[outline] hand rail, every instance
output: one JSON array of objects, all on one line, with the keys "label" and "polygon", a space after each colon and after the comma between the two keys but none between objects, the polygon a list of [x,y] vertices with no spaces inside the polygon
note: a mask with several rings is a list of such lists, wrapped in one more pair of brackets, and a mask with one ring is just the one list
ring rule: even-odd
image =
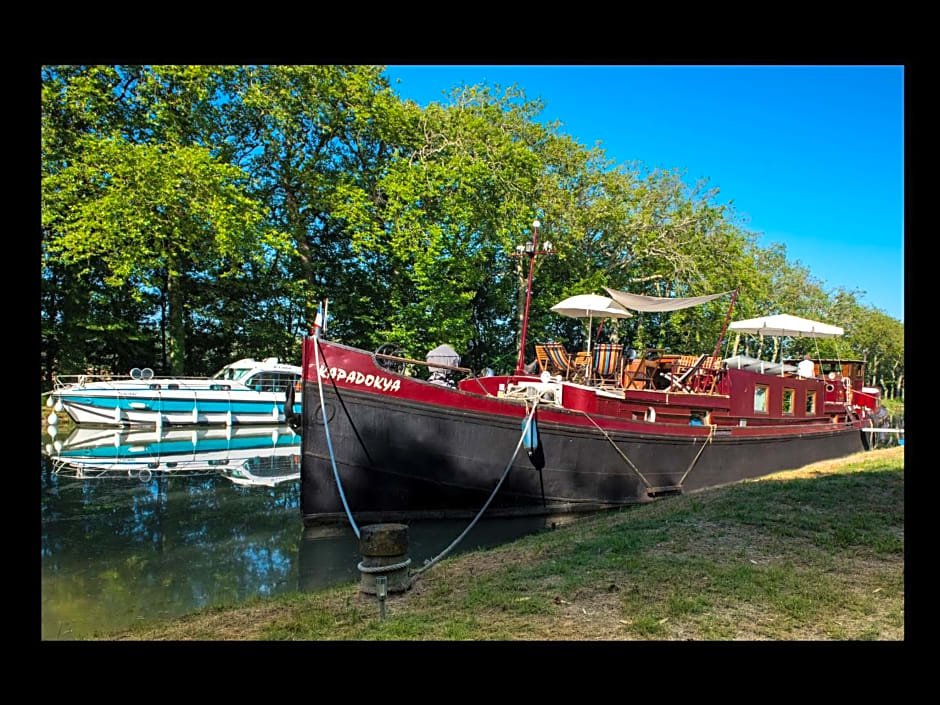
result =
[{"label": "hand rail", "polygon": [[[129,375],[111,374],[69,374],[65,375],[53,375],[54,382],[63,384],[68,383],[72,383],[65,380],[71,380],[78,381],[83,380],[87,381],[92,380],[127,380],[142,381],[165,380],[204,380],[217,379],[209,376],[188,376],[167,374],[163,375],[156,375],[147,379],[139,378],[135,379]],[[239,380],[226,380],[221,378],[217,378],[219,382],[225,382],[227,383],[236,382]]]}]

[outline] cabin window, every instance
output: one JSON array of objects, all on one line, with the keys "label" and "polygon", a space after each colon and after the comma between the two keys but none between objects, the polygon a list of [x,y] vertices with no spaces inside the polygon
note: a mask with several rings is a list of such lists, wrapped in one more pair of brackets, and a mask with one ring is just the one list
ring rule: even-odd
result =
[{"label": "cabin window", "polygon": [[783,392],[782,405],[782,414],[793,414],[793,405],[795,390],[793,389],[785,388]]},{"label": "cabin window", "polygon": [[815,414],[816,408],[816,391],[807,391],[806,404],[806,414],[811,415]]},{"label": "cabin window", "polygon": [[245,384],[256,391],[265,392],[284,392],[299,379],[298,375],[291,373],[262,372],[245,381]]},{"label": "cabin window", "polygon": [[249,372],[251,368],[224,368],[214,375],[213,374],[213,379],[229,380],[238,380],[244,377]]},{"label": "cabin window", "polygon": [[769,387],[765,385],[755,385],[754,398],[754,412],[767,413],[768,405]]}]

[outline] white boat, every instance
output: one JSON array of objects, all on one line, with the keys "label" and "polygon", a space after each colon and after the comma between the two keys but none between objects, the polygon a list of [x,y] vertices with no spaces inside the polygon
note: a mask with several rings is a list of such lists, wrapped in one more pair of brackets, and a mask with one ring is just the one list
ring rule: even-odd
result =
[{"label": "white boat", "polygon": [[254,426],[238,428],[228,427],[153,430],[77,427],[64,440],[53,440],[45,445],[44,452],[51,459],[55,474],[80,479],[131,478],[147,481],[160,473],[174,476],[203,475],[220,475],[238,485],[273,487],[280,483],[299,479],[300,461],[300,436],[287,425]]},{"label": "white boat", "polygon": [[[300,413],[300,403],[293,403],[295,386],[301,380],[301,367],[279,363],[277,357],[259,361],[249,358],[231,363],[211,377],[198,378],[180,377],[154,377],[152,370],[134,368],[128,376],[75,375],[56,377],[55,386],[46,404],[58,411],[65,410],[76,424],[126,425],[141,424],[164,425],[204,425],[277,424],[286,422],[285,407],[290,396],[291,414]],[[55,423],[55,414],[49,416],[50,425]]]}]

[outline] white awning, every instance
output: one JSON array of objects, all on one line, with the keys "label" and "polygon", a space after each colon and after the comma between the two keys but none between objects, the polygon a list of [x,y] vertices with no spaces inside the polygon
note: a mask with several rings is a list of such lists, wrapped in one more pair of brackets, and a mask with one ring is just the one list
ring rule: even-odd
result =
[{"label": "white awning", "polygon": [[632,294],[604,287],[616,303],[626,309],[642,312],[654,312],[673,311],[700,305],[732,292],[723,292],[718,294],[695,297],[656,297]]},{"label": "white awning", "polygon": [[729,329],[737,332],[768,336],[808,337],[815,338],[829,338],[844,335],[844,330],[839,327],[787,314],[780,314],[730,323]]}]

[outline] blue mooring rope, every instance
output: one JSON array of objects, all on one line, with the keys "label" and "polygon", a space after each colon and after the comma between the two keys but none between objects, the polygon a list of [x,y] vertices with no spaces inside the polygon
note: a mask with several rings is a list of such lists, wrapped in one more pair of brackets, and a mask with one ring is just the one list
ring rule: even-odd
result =
[{"label": "blue mooring rope", "polygon": [[346,513],[357,539],[360,538],[360,531],[351,513],[342,487],[337,468],[329,430],[320,374],[318,337],[319,333],[319,327],[315,331],[314,339],[316,375],[318,382],[321,415],[324,425],[326,438],[335,481]]}]

